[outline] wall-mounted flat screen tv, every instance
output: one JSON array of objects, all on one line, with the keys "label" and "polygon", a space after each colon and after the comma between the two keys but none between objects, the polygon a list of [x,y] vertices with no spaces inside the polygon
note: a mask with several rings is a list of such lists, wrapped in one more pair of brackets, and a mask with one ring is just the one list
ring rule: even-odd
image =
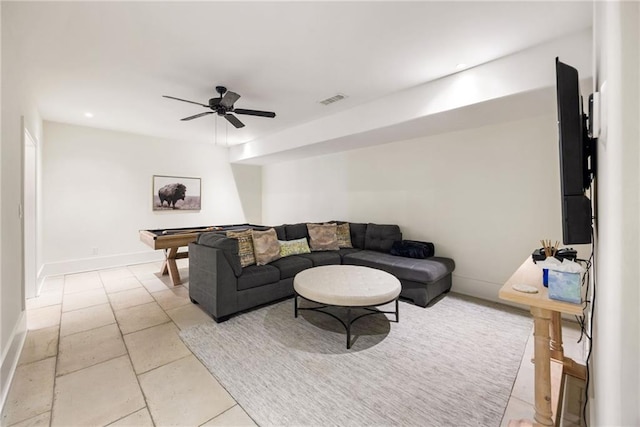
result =
[{"label": "wall-mounted flat screen tv", "polygon": [[595,140],[589,137],[587,126],[587,116],[583,111],[583,103],[579,85],[579,76],[577,70],[556,58],[556,84],[559,137],[562,214],[563,244],[567,245],[572,244],[587,244],[592,242],[592,215],[591,200],[584,194],[589,188],[595,173]]}]

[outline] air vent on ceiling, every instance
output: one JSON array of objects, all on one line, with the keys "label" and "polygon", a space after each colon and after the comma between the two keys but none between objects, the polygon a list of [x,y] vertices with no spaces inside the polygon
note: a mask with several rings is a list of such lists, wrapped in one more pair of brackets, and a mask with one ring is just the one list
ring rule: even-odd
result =
[{"label": "air vent on ceiling", "polygon": [[339,93],[333,96],[318,102],[324,105],[328,105],[339,101],[344,99],[348,96]]}]

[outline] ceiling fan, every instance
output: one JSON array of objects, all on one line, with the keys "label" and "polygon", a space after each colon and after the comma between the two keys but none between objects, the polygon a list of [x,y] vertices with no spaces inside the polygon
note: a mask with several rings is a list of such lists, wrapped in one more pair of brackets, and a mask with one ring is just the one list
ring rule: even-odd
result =
[{"label": "ceiling fan", "polygon": [[165,95],[163,97],[202,106],[211,110],[181,119],[181,121],[187,121],[207,115],[215,113],[222,116],[236,128],[241,128],[245,126],[238,118],[231,113],[273,118],[277,115],[273,112],[246,109],[234,108],[234,104],[241,96],[233,91],[227,91],[227,88],[223,86],[216,86],[216,91],[220,97],[209,99],[208,104],[204,104],[174,97]]}]

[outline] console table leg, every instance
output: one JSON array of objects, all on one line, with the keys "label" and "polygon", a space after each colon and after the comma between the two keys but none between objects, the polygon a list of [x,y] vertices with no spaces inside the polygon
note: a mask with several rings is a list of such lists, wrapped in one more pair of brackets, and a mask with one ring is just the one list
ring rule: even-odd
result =
[{"label": "console table leg", "polygon": [[564,354],[563,345],[561,316],[561,312],[551,312],[551,325],[550,329],[551,339],[550,343],[551,355],[552,358],[560,361],[564,361]]},{"label": "console table leg", "polygon": [[294,317],[297,318],[298,316],[298,296],[296,293],[294,296]]},{"label": "console table leg", "polygon": [[550,347],[550,339],[549,335],[550,329],[551,311],[536,307],[531,307],[531,312],[534,318],[534,329],[535,345],[534,349],[535,361],[535,414],[534,418],[537,423],[546,426],[553,426],[554,424],[552,417],[551,404],[551,387],[550,358],[551,354]]},{"label": "console table leg", "polygon": [[347,349],[351,349],[351,308],[347,308],[347,320],[346,324],[347,330]]}]

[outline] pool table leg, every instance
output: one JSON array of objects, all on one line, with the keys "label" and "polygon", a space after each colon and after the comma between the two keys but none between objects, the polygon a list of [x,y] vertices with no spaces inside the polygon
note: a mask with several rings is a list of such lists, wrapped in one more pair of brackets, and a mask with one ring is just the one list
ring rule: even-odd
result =
[{"label": "pool table leg", "polygon": [[179,248],[175,247],[176,248],[171,248],[165,249],[165,260],[161,268],[161,274],[164,275],[168,273],[173,285],[177,286],[181,284],[181,280],[178,269],[177,265],[176,260],[178,253]]}]

